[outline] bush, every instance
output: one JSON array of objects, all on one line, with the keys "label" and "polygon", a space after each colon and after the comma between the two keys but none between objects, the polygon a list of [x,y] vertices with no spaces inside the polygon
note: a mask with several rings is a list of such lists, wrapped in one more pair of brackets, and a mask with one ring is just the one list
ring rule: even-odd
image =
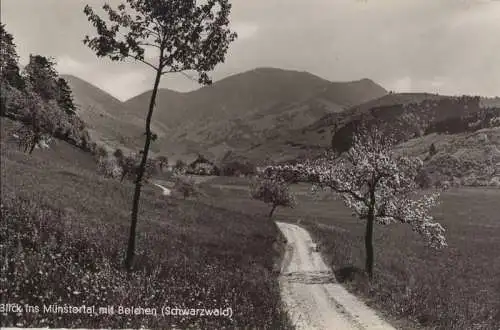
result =
[{"label": "bush", "polygon": [[437,154],[437,150],[434,143],[432,143],[429,149],[429,152],[430,156],[435,156],[433,155]]},{"label": "bush", "polygon": [[114,179],[118,178],[122,176],[122,168],[119,163],[117,159],[113,157],[100,157],[97,164],[98,168],[98,172],[106,177],[114,178]]},{"label": "bush", "polygon": [[255,164],[253,164],[248,161],[240,161],[234,160],[222,164],[220,170],[221,175],[226,176],[238,176],[242,175],[247,176],[253,175],[257,173],[257,169]]},{"label": "bush", "polygon": [[193,179],[192,178],[184,177],[177,177],[173,190],[184,198],[187,198],[199,196],[201,194]]},{"label": "bush", "polygon": [[289,188],[289,185],[284,181],[280,180],[276,180],[265,178],[266,179],[261,179],[253,183],[251,189],[251,197],[256,200],[259,200],[271,206],[271,209],[269,214],[269,218],[271,218],[275,210],[278,206],[289,207],[293,207],[296,205],[296,201],[292,193]]},{"label": "bush", "polygon": [[[156,160],[152,159],[147,159],[145,167],[144,178],[147,183],[154,175],[158,174],[158,165]],[[140,163],[139,161],[136,170],[137,172],[140,165]]]},{"label": "bush", "polygon": [[175,173],[180,174],[182,174],[181,175],[185,173],[187,169],[187,165],[183,160],[179,159],[178,159],[175,164],[173,169]]},{"label": "bush", "polygon": [[115,158],[120,159],[125,156],[124,155],[124,154],[122,149],[118,148],[117,148],[113,154]]},{"label": "bush", "polygon": [[99,160],[102,157],[108,157],[108,152],[106,148],[102,145],[96,145],[95,148],[94,154]]},{"label": "bush", "polygon": [[5,116],[15,119],[20,112],[25,106],[25,97],[23,92],[7,84],[2,82],[0,85],[0,115]]},{"label": "bush", "polygon": [[415,179],[418,185],[421,189],[428,189],[432,187],[433,187],[433,182],[432,178],[429,174],[425,169],[421,169]]}]

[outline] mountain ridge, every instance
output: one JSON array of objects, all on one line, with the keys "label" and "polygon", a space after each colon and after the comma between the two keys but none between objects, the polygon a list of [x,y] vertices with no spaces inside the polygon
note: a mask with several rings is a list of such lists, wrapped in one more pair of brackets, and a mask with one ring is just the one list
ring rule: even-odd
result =
[{"label": "mountain ridge", "polygon": [[[153,144],[156,150],[177,154],[191,154],[204,151],[215,156],[230,149],[239,149],[249,147],[262,139],[274,135],[277,131],[301,128],[310,124],[328,113],[343,111],[350,106],[387,94],[385,89],[368,78],[345,82],[333,82],[304,71],[286,70],[268,67],[261,67],[230,76],[190,92],[180,92],[162,88],[157,95],[156,109],[153,115],[152,131],[159,136],[159,140]],[[89,115],[89,109],[98,109],[108,121],[117,119],[117,123],[125,122],[129,125],[126,131],[134,132],[132,139],[137,140],[144,128],[144,122],[150,99],[151,91],[144,92],[123,102],[106,95],[96,95],[100,89],[92,89],[90,83],[78,81],[76,77],[70,77],[70,85],[77,86],[74,90],[75,99],[84,105],[86,119],[94,126],[103,124],[96,122],[98,118]],[[133,147],[140,147],[140,143],[135,142]],[[105,130],[110,128],[101,127]]]}]

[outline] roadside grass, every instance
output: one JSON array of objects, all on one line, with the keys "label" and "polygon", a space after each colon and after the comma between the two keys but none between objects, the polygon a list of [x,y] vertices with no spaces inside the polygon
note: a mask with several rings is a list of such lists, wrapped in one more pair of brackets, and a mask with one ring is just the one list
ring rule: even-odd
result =
[{"label": "roadside grass", "polygon": [[183,308],[232,308],[232,318],[220,316],[204,317],[188,315],[174,316],[105,315],[34,313],[9,313],[2,315],[1,326],[41,327],[118,328],[166,328],[229,329],[240,327],[279,329],[289,328],[286,314],[282,312],[276,269],[280,263],[283,250],[283,240],[275,225],[258,216],[251,216],[209,206],[194,200],[182,200],[162,197],[160,189],[149,185],[144,187],[138,224],[137,257],[133,272],[125,272],[121,266],[128,236],[130,204],[134,185],[103,178],[95,174],[90,156],[76,149],[66,148],[64,142],[58,142],[58,150],[35,150],[32,156],[16,151],[16,146],[6,142],[2,136],[1,155],[1,203],[2,221],[0,227],[2,261],[0,303],[29,304],[43,309],[43,305],[104,306],[149,307],[160,309],[164,306]]},{"label": "roadside grass", "polygon": [[[371,284],[359,273],[364,267],[364,223],[356,219],[341,202],[323,194],[317,198],[301,194],[308,189],[303,185],[293,186],[292,190],[299,193],[297,207],[293,209],[277,208],[276,221],[298,222],[310,231],[325,259],[348,290],[359,296],[370,306],[380,311],[395,325],[404,328],[453,329],[500,329],[500,189],[461,188],[442,193],[441,204],[433,212],[436,218],[447,230],[448,248],[438,251],[426,247],[421,238],[405,225],[375,226],[375,278]],[[247,193],[239,189],[227,189],[223,198],[211,201],[216,205],[230,209],[239,208],[243,213],[265,215],[268,210],[265,204],[250,200]]]}]

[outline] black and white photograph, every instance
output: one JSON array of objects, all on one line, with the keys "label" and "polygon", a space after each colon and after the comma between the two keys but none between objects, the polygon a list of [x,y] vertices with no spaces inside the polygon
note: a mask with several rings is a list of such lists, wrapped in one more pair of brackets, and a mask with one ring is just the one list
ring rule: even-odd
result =
[{"label": "black and white photograph", "polygon": [[0,0],[0,329],[157,329],[390,330],[500,330],[500,0]]}]

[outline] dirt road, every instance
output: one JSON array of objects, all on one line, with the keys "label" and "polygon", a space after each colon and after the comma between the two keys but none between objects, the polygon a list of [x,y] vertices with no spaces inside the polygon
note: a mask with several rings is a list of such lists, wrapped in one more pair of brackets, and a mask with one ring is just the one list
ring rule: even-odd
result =
[{"label": "dirt road", "polygon": [[168,196],[172,195],[171,194],[171,190],[170,189],[163,186],[157,183],[152,183],[156,186],[162,189],[163,191],[163,195]]},{"label": "dirt road", "polygon": [[278,222],[277,225],[284,234],[288,242],[283,266],[281,271],[282,275],[280,281],[282,299],[293,322],[298,329],[336,329],[340,330],[359,329],[367,329],[391,330],[395,329],[381,318],[373,311],[351,294],[342,286],[336,282],[333,272],[329,269],[322,259],[319,252],[316,252],[310,234],[302,227],[292,224]]}]

